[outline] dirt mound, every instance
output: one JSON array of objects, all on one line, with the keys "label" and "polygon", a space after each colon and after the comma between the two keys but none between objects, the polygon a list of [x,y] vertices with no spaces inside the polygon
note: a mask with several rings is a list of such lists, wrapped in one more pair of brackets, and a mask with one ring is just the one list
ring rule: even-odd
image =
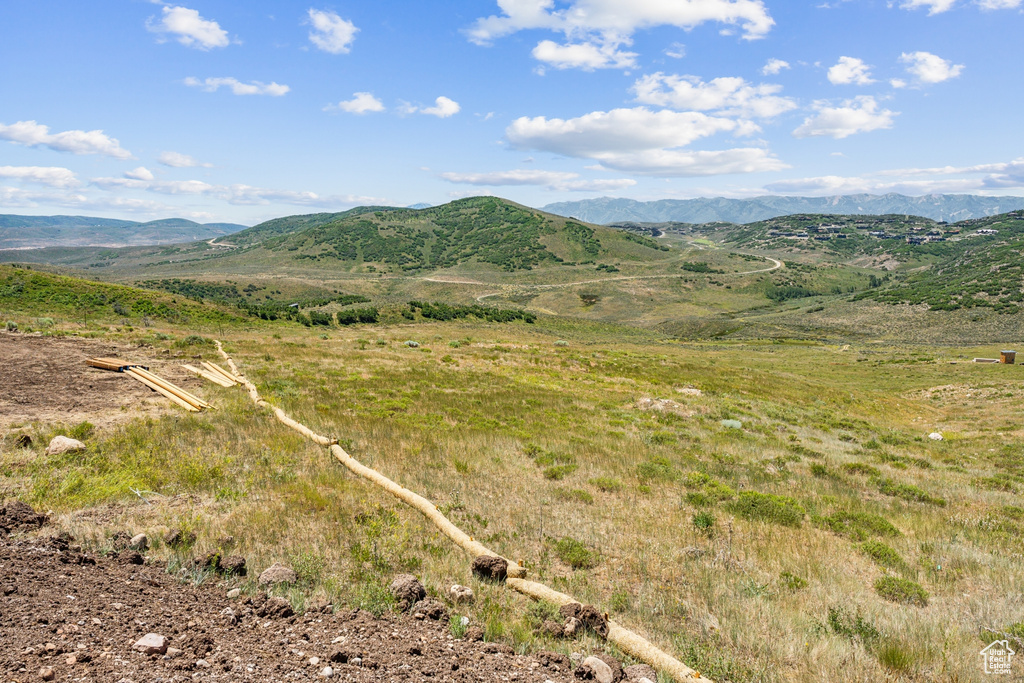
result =
[{"label": "dirt mound", "polygon": [[[573,677],[564,656],[549,653],[517,656],[507,646],[452,638],[447,621],[419,620],[410,614],[377,618],[363,611],[290,613],[290,605],[262,594],[230,601],[226,596],[229,585],[211,580],[199,586],[177,580],[158,564],[121,564],[117,558],[87,556],[67,534],[50,538],[0,539],[0,644],[0,675],[5,680],[39,680],[39,672],[49,666],[56,681],[89,680],[177,681],[234,680],[257,681],[318,680],[325,668],[331,666],[333,678],[350,681],[515,681],[525,683],[568,683]],[[132,647],[149,633],[166,638],[166,653],[149,655]]]},{"label": "dirt mound", "polygon": [[0,531],[9,532],[34,530],[43,526],[49,520],[45,514],[38,513],[30,506],[23,502],[15,500],[8,503],[0,508]]}]

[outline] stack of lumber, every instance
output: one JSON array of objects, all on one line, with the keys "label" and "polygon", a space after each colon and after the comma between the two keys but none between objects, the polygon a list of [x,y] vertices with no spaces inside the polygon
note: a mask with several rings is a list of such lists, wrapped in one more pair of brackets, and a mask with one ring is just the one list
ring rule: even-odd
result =
[{"label": "stack of lumber", "polygon": [[243,382],[240,378],[222,368],[214,363],[203,361],[200,368],[189,365],[182,365],[183,368],[193,373],[210,381],[225,387],[231,387]]},{"label": "stack of lumber", "polygon": [[119,372],[122,372],[130,368],[140,367],[147,371],[149,367],[114,358],[104,357],[91,358],[86,361],[89,366],[97,368]]},{"label": "stack of lumber", "polygon": [[125,373],[166,397],[183,408],[191,412],[197,412],[203,409],[209,409],[213,407],[198,397],[146,370],[137,366],[126,369]]}]

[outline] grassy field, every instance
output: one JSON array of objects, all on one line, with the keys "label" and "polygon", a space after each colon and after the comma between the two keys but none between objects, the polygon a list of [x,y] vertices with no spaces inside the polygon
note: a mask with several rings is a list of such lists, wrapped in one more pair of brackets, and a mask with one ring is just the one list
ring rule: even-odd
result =
[{"label": "grassy field", "polygon": [[[965,363],[990,348],[907,349],[886,345],[766,341],[681,343],[643,329],[545,316],[537,323],[411,322],[324,331],[279,323],[252,333],[235,324],[223,331],[228,350],[266,398],[315,430],[338,437],[354,456],[434,501],[459,525],[503,554],[523,560],[538,579],[601,607],[713,678],[733,681],[976,680],[978,651],[999,632],[1022,633],[1022,431],[1013,411],[1021,401],[1020,368]],[[298,606],[321,598],[378,611],[391,608],[385,588],[394,572],[413,571],[439,597],[452,582],[473,585],[479,600],[464,611],[491,638],[525,649],[579,650],[580,644],[548,641],[536,631],[547,609],[470,577],[466,561],[416,515],[347,473],[328,456],[253,406],[241,390],[209,386],[205,393],[219,409],[199,416],[171,415],[90,435],[86,456],[48,456],[3,439],[0,491],[49,509],[102,544],[112,531],[188,527],[198,532],[197,554],[229,534],[257,570],[280,559],[296,565],[303,581],[289,594]],[[163,346],[172,354],[185,329],[159,325],[151,330],[79,330]],[[41,445],[62,427],[26,424]],[[130,489],[155,492],[145,504]]]}]

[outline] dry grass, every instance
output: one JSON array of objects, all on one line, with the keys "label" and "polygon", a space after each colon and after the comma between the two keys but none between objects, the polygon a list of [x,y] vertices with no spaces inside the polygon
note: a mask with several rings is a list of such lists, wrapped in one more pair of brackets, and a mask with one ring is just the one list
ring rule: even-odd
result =
[{"label": "dry grass", "polygon": [[[638,338],[630,344],[613,327],[547,322],[535,327],[459,323],[336,330],[325,341],[315,331],[281,329],[281,340],[230,332],[227,349],[268,400],[320,433],[335,435],[356,458],[436,502],[460,526],[498,551],[525,562],[538,579],[616,613],[617,618],[715,679],[742,681],[975,680],[981,627],[1003,629],[1020,620],[1024,508],[1019,494],[976,485],[981,478],[1020,473],[1019,428],[1006,417],[1016,404],[1019,368],[946,364],[894,349],[768,343],[672,344]],[[542,614],[519,596],[472,580],[465,559],[416,515],[337,466],[328,455],[253,407],[240,390],[209,387],[217,412],[134,423],[92,436],[86,458],[26,457],[4,441],[0,486],[60,513],[69,524],[101,538],[121,528],[152,531],[186,525],[199,532],[198,553],[228,534],[257,570],[281,559],[303,567],[306,582],[291,594],[298,603],[323,598],[376,610],[389,608],[382,587],[399,571],[415,572],[436,596],[453,583],[473,585],[479,601],[466,611],[489,635],[523,649],[541,646],[568,651],[581,645],[548,642],[534,631]],[[883,541],[904,563],[898,570],[930,593],[927,607],[890,603],[873,586],[888,571],[862,546],[865,541],[810,521],[840,513],[880,516],[901,532]],[[797,526],[791,516],[737,514],[750,491],[790,498],[810,515]],[[877,644],[839,633],[829,626],[830,607],[856,612],[880,634]],[[946,500],[946,508],[884,494],[872,472],[850,464],[869,463],[882,477]],[[638,410],[644,397],[672,399],[686,410]],[[925,391],[951,385],[975,388],[986,393]],[[545,477],[545,469],[573,464],[561,479]],[[144,504],[127,487],[159,493]],[[952,437],[938,443],[924,437],[936,429]],[[723,427],[722,419],[741,420],[742,430]],[[675,391],[685,386],[703,390],[699,397]]]}]

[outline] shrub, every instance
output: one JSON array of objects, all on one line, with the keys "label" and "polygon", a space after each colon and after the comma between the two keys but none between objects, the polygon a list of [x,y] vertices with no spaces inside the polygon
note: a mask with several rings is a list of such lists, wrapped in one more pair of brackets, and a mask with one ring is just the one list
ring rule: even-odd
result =
[{"label": "shrub", "polygon": [[834,478],[835,474],[825,465],[818,463],[812,463],[810,467],[810,471],[813,476],[820,478]]},{"label": "shrub", "polygon": [[18,326],[16,322],[12,321],[6,321],[5,327],[8,332],[18,332]]},{"label": "shrub", "polygon": [[788,571],[784,571],[780,573],[780,581],[785,588],[791,591],[799,590],[807,587],[808,583],[805,579]]},{"label": "shrub", "polygon": [[900,673],[907,673],[913,671],[916,667],[916,660],[911,650],[901,643],[895,641],[887,640],[876,649],[875,654],[880,664],[887,669]]},{"label": "shrub", "polygon": [[693,515],[692,520],[692,524],[697,531],[711,538],[714,534],[714,528],[716,520],[713,514],[706,512],[701,512]]},{"label": "shrub", "polygon": [[678,474],[669,461],[663,457],[655,457],[645,462],[638,464],[636,468],[637,475],[640,479],[649,480],[673,481],[678,478]]},{"label": "shrub", "polygon": [[907,604],[924,607],[928,605],[929,595],[924,588],[914,581],[908,579],[890,576],[884,576],[874,583],[875,592],[883,598],[892,602]]},{"label": "shrub", "polygon": [[194,335],[189,335],[173,343],[177,347],[182,348],[198,346],[210,347],[214,346],[213,340],[202,336],[192,334]]},{"label": "shrub", "polygon": [[859,640],[869,646],[881,637],[881,632],[869,621],[862,617],[859,611],[855,614],[851,614],[844,606],[833,606],[828,608],[826,623],[827,628],[834,634],[853,640]]},{"label": "shrub", "polygon": [[812,523],[816,526],[850,538],[856,541],[863,541],[870,536],[895,537],[902,536],[901,532],[886,519],[878,514],[860,512],[840,511],[825,517],[812,516]]},{"label": "shrub", "polygon": [[922,489],[913,485],[900,483],[887,479],[879,479],[879,491],[883,494],[904,499],[909,501],[926,503],[942,507],[945,507],[947,503],[943,498],[932,496]]},{"label": "shrub", "polygon": [[547,468],[543,471],[545,478],[552,480],[561,480],[573,473],[578,467],[576,464],[565,464],[561,465],[555,465]]},{"label": "shrub", "polygon": [[730,510],[736,514],[747,519],[762,521],[793,527],[800,527],[805,513],[805,509],[790,497],[751,491],[744,491],[739,494],[738,499],[730,504]]},{"label": "shrub", "polygon": [[607,477],[597,477],[589,480],[589,483],[604,492],[616,492],[622,489],[622,483],[618,479]]},{"label": "shrub", "polygon": [[568,342],[564,340],[557,340],[554,342],[554,346],[559,347],[566,347],[568,346]]},{"label": "shrub", "polygon": [[896,550],[884,543],[874,540],[869,540],[859,545],[859,549],[880,565],[889,568],[901,570],[906,569],[907,565],[902,557]]},{"label": "shrub", "polygon": [[87,421],[84,421],[71,428],[68,432],[68,436],[79,441],[84,441],[90,437],[95,431],[95,426],[91,423]]},{"label": "shrub", "polygon": [[842,466],[842,469],[849,474],[856,474],[872,476],[876,477],[880,475],[879,469],[869,464],[858,462],[853,463],[847,463]]},{"label": "shrub", "polygon": [[557,541],[555,545],[555,554],[561,561],[575,569],[589,569],[595,567],[598,563],[598,554],[594,551],[589,549],[582,542],[567,537]]},{"label": "shrub", "polygon": [[719,481],[712,478],[705,473],[695,471],[688,474],[684,481],[686,487],[700,494],[706,499],[716,502],[733,498],[736,494],[735,490]]},{"label": "shrub", "polygon": [[570,502],[578,502],[586,504],[592,504],[594,501],[593,495],[587,491],[580,489],[559,489],[554,492],[557,498]]}]

